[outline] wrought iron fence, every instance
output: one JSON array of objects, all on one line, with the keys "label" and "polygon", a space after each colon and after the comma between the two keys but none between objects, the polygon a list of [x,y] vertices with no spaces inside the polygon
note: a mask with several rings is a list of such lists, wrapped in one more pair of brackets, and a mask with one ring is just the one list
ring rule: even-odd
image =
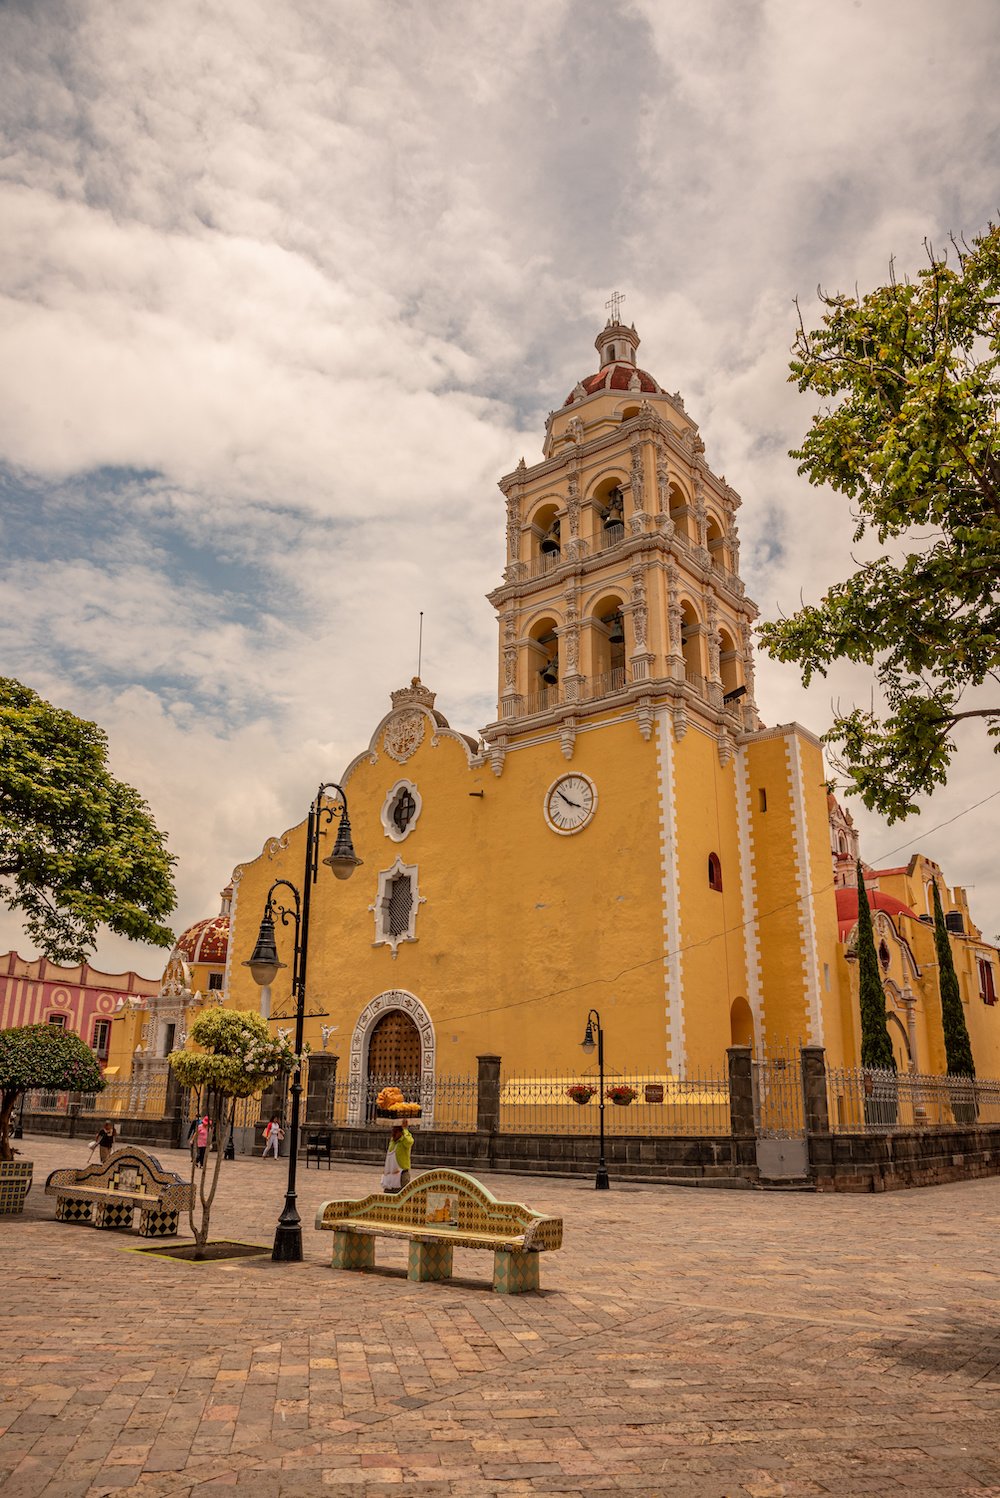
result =
[{"label": "wrought iron fence", "polygon": [[765,1054],[753,1061],[752,1078],[755,1127],[758,1137],[766,1138],[789,1139],[805,1135],[805,1114],[799,1049],[789,1045],[782,1050]]},{"label": "wrought iron fence", "polygon": [[835,1132],[887,1133],[900,1129],[939,1129],[1000,1123],[1000,1080],[918,1074],[888,1070],[855,1068],[828,1068],[827,1075],[830,1128]]},{"label": "wrought iron fence", "polygon": [[394,1074],[382,1076],[368,1076],[353,1088],[349,1078],[339,1078],[331,1090],[326,1122],[343,1126],[366,1126],[379,1118],[378,1095],[387,1087],[397,1087],[405,1101],[420,1104],[420,1127],[454,1131],[476,1130],[478,1088],[477,1077],[444,1075],[435,1077]]},{"label": "wrought iron fence", "polygon": [[[729,1086],[726,1074],[681,1078],[665,1074],[646,1073],[605,1077],[605,1130],[606,1134],[662,1136],[728,1136],[730,1132]],[[508,1076],[501,1082],[499,1130],[503,1134],[596,1135],[599,1131],[599,1080],[594,1074],[579,1076]]]},{"label": "wrought iron fence", "polygon": [[161,1118],[166,1114],[167,1077],[137,1080],[112,1079],[100,1093],[80,1093],[50,1090],[36,1090],[25,1093],[24,1110],[29,1113],[68,1114],[71,1107],[77,1108],[81,1115],[100,1115],[110,1118],[118,1116]]}]

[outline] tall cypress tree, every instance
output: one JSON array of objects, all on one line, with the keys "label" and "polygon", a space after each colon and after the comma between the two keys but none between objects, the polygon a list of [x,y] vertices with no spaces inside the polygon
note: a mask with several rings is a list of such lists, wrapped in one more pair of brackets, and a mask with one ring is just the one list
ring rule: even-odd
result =
[{"label": "tall cypress tree", "polygon": [[975,1078],[975,1066],[947,929],[938,887],[935,880],[933,887],[934,893],[934,928],[947,1070],[948,1074]]},{"label": "tall cypress tree", "polygon": [[861,1062],[863,1067],[897,1070],[891,1042],[887,1028],[885,998],[880,975],[871,916],[861,863],[858,859],[857,866],[858,907],[857,940],[857,953],[859,964],[859,989],[861,1032]]}]

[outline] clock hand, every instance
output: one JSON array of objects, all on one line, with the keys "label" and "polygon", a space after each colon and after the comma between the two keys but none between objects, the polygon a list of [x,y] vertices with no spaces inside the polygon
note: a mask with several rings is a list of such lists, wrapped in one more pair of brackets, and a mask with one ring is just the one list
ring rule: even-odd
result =
[{"label": "clock hand", "polygon": [[575,809],[582,809],[581,804],[571,800],[560,790],[558,794],[567,804]]}]

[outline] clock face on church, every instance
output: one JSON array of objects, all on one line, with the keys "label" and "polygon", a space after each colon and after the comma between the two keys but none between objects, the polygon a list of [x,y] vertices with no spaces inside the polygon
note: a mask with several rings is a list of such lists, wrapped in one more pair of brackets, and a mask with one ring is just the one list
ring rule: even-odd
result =
[{"label": "clock face on church", "polygon": [[583,829],[590,821],[595,813],[597,802],[597,786],[586,776],[576,772],[560,777],[547,791],[544,802],[544,811],[546,823],[553,832],[563,835],[570,835]]}]

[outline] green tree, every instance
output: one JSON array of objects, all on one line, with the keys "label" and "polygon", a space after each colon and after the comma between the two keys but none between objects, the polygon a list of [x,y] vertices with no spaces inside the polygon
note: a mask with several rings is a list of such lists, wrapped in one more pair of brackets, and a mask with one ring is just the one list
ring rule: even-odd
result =
[{"label": "green tree", "polygon": [[21,911],[27,934],[44,954],[56,962],[81,962],[92,951],[100,924],[121,935],[167,948],[174,935],[162,922],[176,904],[171,868],[174,862],[143,798],[131,787],[112,776],[107,765],[108,738],[95,724],[53,706],[16,680],[0,677],[0,896],[12,910]]},{"label": "green tree", "polygon": [[990,225],[982,235],[939,256],[928,246],[928,264],[913,282],[894,279],[865,296],[819,294],[825,310],[820,328],[808,333],[800,317],[790,378],[825,402],[794,458],[813,485],[828,484],[849,499],[857,522],[855,542],[871,531],[884,551],[828,590],[819,603],[762,626],[759,635],[772,657],[799,664],[806,684],[840,658],[872,666],[886,706],[838,712],[826,738],[838,746],[836,761],[867,805],[894,821],[916,810],[916,798],[945,782],[955,748],[954,731],[964,719],[980,719],[1000,752],[1000,556],[1000,228]]},{"label": "green tree", "polygon": [[934,893],[934,934],[938,968],[943,1030],[946,1056],[946,1070],[949,1075],[964,1076],[974,1079],[976,1075],[970,1040],[949,938],[938,887],[935,880],[933,887]]},{"label": "green tree", "polygon": [[0,1160],[8,1161],[15,1157],[10,1139],[11,1120],[16,1103],[28,1089],[40,1088],[88,1093],[99,1093],[105,1085],[96,1057],[76,1033],[55,1025],[33,1024],[0,1031]]},{"label": "green tree", "polygon": [[857,862],[858,908],[857,937],[857,953],[859,968],[859,992],[861,1031],[861,1063],[863,1067],[896,1071],[896,1065],[886,1021],[885,996],[880,975],[878,955],[875,947],[873,926],[861,863]]},{"label": "green tree", "polygon": [[[293,1069],[296,1057],[287,1042],[270,1034],[266,1020],[251,1011],[228,1011],[215,1007],[203,1011],[191,1025],[190,1038],[200,1049],[174,1051],[168,1060],[181,1086],[197,1090],[198,1117],[207,1115],[211,1122],[211,1141],[218,1147],[207,1152],[199,1172],[192,1152],[192,1183],[198,1175],[201,1216],[196,1223],[193,1204],[188,1218],[196,1243],[195,1259],[205,1258],[211,1211],[216,1193],[223,1152],[221,1145],[234,1123],[236,1101],[262,1092],[279,1072]],[[209,1180],[209,1161],[213,1152],[215,1164]]]}]

